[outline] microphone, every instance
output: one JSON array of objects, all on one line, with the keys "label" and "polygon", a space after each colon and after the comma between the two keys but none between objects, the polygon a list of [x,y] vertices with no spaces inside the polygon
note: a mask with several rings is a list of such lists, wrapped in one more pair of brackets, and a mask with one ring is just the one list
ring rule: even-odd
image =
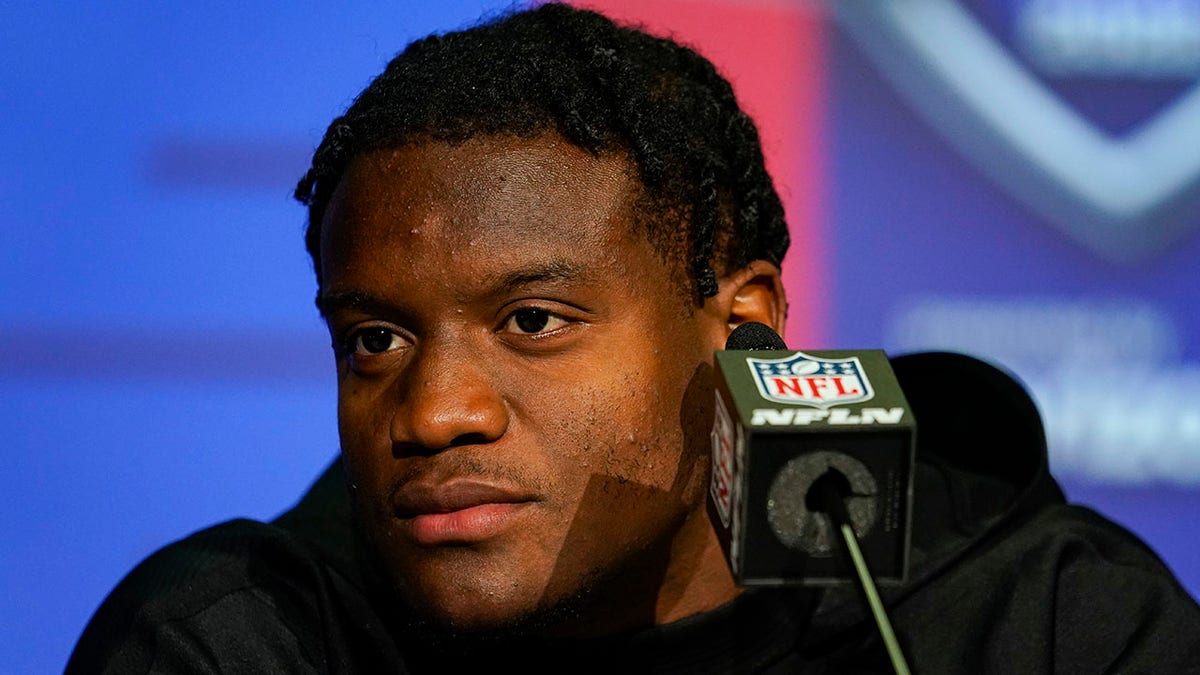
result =
[{"label": "microphone", "polygon": [[910,544],[916,423],[883,350],[793,351],[767,325],[747,322],[730,333],[725,350],[715,353],[717,377],[708,511],[736,581],[743,585],[831,585],[855,580],[853,565],[841,554],[841,534],[826,511],[836,508],[857,536],[866,562],[882,584],[902,583],[907,572]]}]

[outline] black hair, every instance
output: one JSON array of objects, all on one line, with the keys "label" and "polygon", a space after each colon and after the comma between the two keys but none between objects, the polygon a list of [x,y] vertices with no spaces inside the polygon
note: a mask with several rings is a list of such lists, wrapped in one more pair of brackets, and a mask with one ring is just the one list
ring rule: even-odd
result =
[{"label": "black hair", "polygon": [[758,258],[779,266],[790,241],[780,199],[765,168],[757,128],[736,102],[731,86],[704,57],[677,43],[618,25],[598,13],[550,3],[471,28],[415,41],[399,54],[328,129],[296,191],[295,198],[310,207],[306,243],[320,282],[320,226],[329,201],[348,164],[360,154],[423,140],[461,142],[478,136],[511,134],[528,137],[553,131],[592,153],[626,152],[636,166],[648,201],[647,237],[667,256],[680,256],[698,299],[716,294],[716,273],[735,270]]}]

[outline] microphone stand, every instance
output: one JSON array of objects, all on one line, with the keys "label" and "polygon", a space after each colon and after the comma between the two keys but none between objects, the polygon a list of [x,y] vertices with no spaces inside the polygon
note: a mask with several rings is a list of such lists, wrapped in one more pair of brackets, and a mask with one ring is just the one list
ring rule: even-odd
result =
[{"label": "microphone stand", "polygon": [[809,489],[815,498],[820,510],[824,511],[841,534],[844,545],[855,570],[859,588],[863,593],[874,619],[894,670],[899,675],[910,675],[910,671],[883,605],[874,582],[861,551],[834,474],[832,470],[816,480]]}]

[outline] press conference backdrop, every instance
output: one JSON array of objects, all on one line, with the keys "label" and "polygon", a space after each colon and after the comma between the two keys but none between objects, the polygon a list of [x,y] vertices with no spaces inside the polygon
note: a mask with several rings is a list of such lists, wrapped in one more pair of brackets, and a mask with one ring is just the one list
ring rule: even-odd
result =
[{"label": "press conference backdrop", "polygon": [[[337,451],[332,358],[311,301],[315,288],[301,242],[304,212],[288,196],[326,125],[405,42],[431,31],[464,26],[507,3],[459,1],[359,4],[336,13],[324,3],[204,4],[203,9],[150,3],[6,5],[0,12],[0,224],[0,434],[9,448],[0,479],[0,649],[11,672],[58,671],[91,612],[123,573],[156,547],[206,525],[239,515],[268,519],[291,504]],[[599,0],[595,5],[696,44],[725,70],[761,125],[770,167],[784,194],[795,242],[784,272],[793,302],[787,338],[794,347],[964,350],[1006,365],[1030,386],[1047,420],[1053,466],[1072,498],[1096,506],[1148,539],[1195,594],[1200,588],[1200,555],[1192,524],[1200,509],[1200,314],[1200,159],[1200,3],[1187,0],[915,0],[827,5],[779,0]]]}]

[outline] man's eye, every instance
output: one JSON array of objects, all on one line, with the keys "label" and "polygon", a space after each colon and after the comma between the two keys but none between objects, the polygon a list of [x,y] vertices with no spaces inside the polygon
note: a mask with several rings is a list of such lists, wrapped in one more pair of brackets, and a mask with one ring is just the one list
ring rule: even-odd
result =
[{"label": "man's eye", "polygon": [[399,348],[403,345],[402,339],[390,330],[380,327],[373,327],[360,330],[354,333],[349,346],[352,352],[358,354],[377,354]]},{"label": "man's eye", "polygon": [[532,335],[550,332],[567,325],[567,320],[547,310],[531,308],[517,310],[511,314],[504,327],[506,331],[521,334]]}]

